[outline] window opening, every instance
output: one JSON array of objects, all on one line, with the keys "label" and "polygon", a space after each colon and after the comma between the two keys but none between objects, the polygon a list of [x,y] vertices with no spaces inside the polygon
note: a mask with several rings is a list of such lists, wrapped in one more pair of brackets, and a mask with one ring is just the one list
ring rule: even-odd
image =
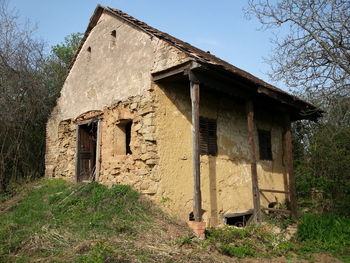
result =
[{"label": "window opening", "polygon": [[126,154],[132,154],[131,147],[130,148],[131,138],[131,129],[132,123],[131,121],[127,123],[126,122],[125,128],[125,132],[126,148]]},{"label": "window opening", "polygon": [[116,153],[117,155],[121,155],[132,154],[131,145],[131,141],[132,121],[130,120],[121,120],[119,124],[117,124],[116,131],[115,139],[116,143]]},{"label": "window opening", "polygon": [[217,121],[218,120],[201,117],[199,119],[200,147],[200,154],[203,155],[209,155],[216,156],[217,154]]},{"label": "window opening", "polygon": [[111,46],[115,46],[116,44],[116,30],[112,30],[114,31],[111,31]]},{"label": "window opening", "polygon": [[271,132],[266,130],[258,130],[259,148],[259,152],[260,160],[272,160],[272,155],[271,136]]},{"label": "window opening", "polygon": [[78,140],[77,173],[77,182],[88,181],[92,181],[95,179],[96,167],[96,159],[97,137],[97,122],[91,122],[91,123],[78,126],[78,131],[79,135]]}]

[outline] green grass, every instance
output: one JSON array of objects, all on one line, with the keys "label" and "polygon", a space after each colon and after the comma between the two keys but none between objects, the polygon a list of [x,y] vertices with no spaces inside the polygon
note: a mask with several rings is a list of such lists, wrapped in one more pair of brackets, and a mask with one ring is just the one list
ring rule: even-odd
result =
[{"label": "green grass", "polygon": [[270,219],[270,223],[260,226],[253,225],[243,228],[236,228],[228,226],[220,228],[211,228],[207,230],[207,239],[203,241],[194,239],[189,235],[185,236],[186,230],[148,201],[141,199],[139,194],[129,186],[119,185],[109,188],[98,183],[80,184],[71,184],[63,180],[53,179],[39,181],[27,186],[13,198],[0,204],[1,208],[6,208],[0,215],[0,263],[39,261],[61,263],[65,262],[90,263],[117,262],[121,263],[140,262],[215,262],[219,253],[231,257],[241,258],[252,257],[260,258],[283,257],[291,258],[298,257],[310,259],[313,253],[330,253],[346,262],[350,262],[350,219],[333,215],[325,215],[307,214],[301,217],[296,236],[289,241],[285,240],[283,232],[275,235],[271,230],[277,223],[282,230],[295,221],[288,219]]},{"label": "green grass", "polygon": [[300,252],[328,252],[347,262],[350,262],[350,218],[334,215],[305,214],[301,219],[301,221],[298,227],[297,238],[300,244]]},{"label": "green grass", "polygon": [[114,248],[109,245],[105,242],[98,242],[88,253],[83,255],[79,255],[76,259],[76,263],[102,263],[110,261],[114,258],[115,258]]},{"label": "green grass", "polygon": [[[140,200],[139,193],[124,185],[116,185],[110,189],[98,183],[72,185],[63,180],[44,180],[40,186],[29,191],[20,201],[5,213],[0,214],[0,262],[28,262],[28,258],[36,257],[41,258],[59,257],[76,245],[85,240],[103,240],[115,235],[123,235],[130,236],[151,221],[151,211],[148,203]],[[109,251],[108,245],[102,242],[94,250]],[[93,252],[85,251],[89,257],[103,258],[105,254],[99,256]],[[103,262],[96,259],[96,261],[83,261],[86,262]],[[79,255],[81,260],[85,255]]]}]

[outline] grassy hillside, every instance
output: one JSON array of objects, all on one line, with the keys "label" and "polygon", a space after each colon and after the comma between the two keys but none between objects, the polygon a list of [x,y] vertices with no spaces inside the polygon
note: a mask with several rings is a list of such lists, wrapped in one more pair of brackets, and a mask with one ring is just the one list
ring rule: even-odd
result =
[{"label": "grassy hillside", "polygon": [[[283,234],[272,234],[270,225],[248,227],[243,230],[229,227],[208,230],[207,239],[203,241],[193,239],[188,229],[166,215],[128,186],[120,185],[109,188],[97,183],[83,184],[72,184],[57,180],[42,180],[28,185],[16,196],[0,203],[0,262],[84,262],[91,263],[114,262],[239,262],[258,262],[262,258],[269,258],[270,262],[303,262],[320,259],[335,262],[336,259],[326,255],[312,255],[312,253],[325,252],[336,253],[346,261],[350,259],[348,247],[350,238],[349,222],[339,218],[335,223],[325,219],[321,222],[316,222],[320,218],[304,217],[298,233],[299,240],[286,241]],[[318,235],[326,226],[328,234]],[[333,228],[322,224],[332,224],[338,227]]]}]

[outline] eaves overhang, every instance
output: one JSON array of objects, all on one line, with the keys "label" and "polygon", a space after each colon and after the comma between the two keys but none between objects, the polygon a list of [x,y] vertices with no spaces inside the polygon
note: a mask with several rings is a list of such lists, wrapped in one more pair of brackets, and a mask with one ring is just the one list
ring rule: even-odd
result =
[{"label": "eaves overhang", "polygon": [[212,90],[216,90],[237,98],[252,99],[263,107],[265,103],[270,108],[274,108],[274,107],[280,111],[286,111],[290,112],[292,121],[305,119],[315,121],[319,118],[322,117],[323,111],[315,106],[297,97],[278,89],[270,89],[269,87],[263,86],[241,76],[206,63],[194,61],[189,61],[164,70],[152,73],[153,81],[157,83],[165,83],[175,81],[189,81],[189,72],[191,72],[202,85]]}]

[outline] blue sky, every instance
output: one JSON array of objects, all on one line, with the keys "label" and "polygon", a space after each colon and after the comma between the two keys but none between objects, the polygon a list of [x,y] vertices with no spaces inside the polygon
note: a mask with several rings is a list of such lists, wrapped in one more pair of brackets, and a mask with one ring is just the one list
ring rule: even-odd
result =
[{"label": "blue sky", "polygon": [[263,57],[268,57],[272,47],[269,40],[272,36],[269,32],[257,31],[260,25],[255,19],[247,20],[244,16],[243,8],[247,7],[247,0],[222,0],[218,1],[208,0],[174,0],[170,1],[152,0],[102,0],[98,1],[92,0],[9,0],[10,7],[15,7],[18,11],[21,18],[27,18],[38,27],[36,34],[50,45],[54,45],[63,41],[64,37],[74,32],[84,32],[97,4],[113,7],[119,9],[152,26],[211,53],[227,61],[236,66],[245,70],[266,81],[271,82],[265,73],[270,69],[263,61]]}]

